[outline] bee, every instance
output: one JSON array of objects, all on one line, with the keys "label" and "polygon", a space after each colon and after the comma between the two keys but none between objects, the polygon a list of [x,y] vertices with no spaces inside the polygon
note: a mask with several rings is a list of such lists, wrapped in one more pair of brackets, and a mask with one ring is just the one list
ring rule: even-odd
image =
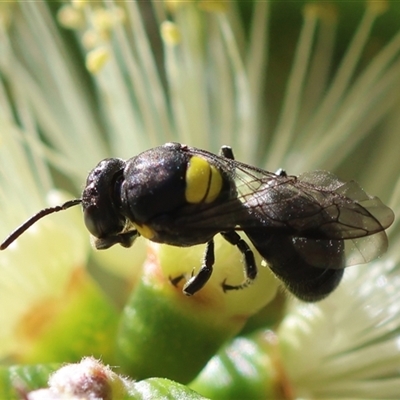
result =
[{"label": "bee", "polygon": [[[0,246],[3,251],[35,222],[47,215],[81,204],[86,227],[95,239],[94,244],[97,249],[106,249],[117,244],[129,248],[140,235],[152,241],[182,247],[205,244],[204,258],[200,270],[185,283],[183,290],[186,295],[193,295],[205,285],[212,275],[214,260],[214,236],[220,234],[243,255],[245,280],[239,285],[231,285],[225,281],[221,284],[224,291],[239,290],[249,285],[257,277],[257,266],[248,240],[265,260],[272,271],[285,285],[290,292],[303,301],[318,301],[330,294],[340,283],[345,267],[370,261],[387,251],[388,241],[385,231],[394,221],[394,213],[377,198],[366,194],[355,181],[344,183],[331,173],[323,171],[308,172],[298,176],[290,176],[283,170],[273,173],[236,161],[231,147],[223,146],[219,155],[178,143],[167,143],[161,146],[148,150],[126,161],[116,158],[103,159],[89,174],[81,198],[68,201],[62,205],[45,209],[33,216],[8,236]],[[244,232],[248,241],[239,236],[238,231]],[[170,280],[176,284],[182,277]]]}]

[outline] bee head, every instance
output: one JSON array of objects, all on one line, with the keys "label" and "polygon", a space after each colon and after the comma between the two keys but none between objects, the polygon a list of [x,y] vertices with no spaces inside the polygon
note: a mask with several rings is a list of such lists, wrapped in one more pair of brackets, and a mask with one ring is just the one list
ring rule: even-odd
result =
[{"label": "bee head", "polygon": [[109,158],[101,161],[89,174],[86,182],[86,186],[82,195],[82,202],[85,224],[90,233],[96,238],[95,244],[96,248],[101,249],[107,248],[117,243],[124,245],[129,245],[121,242],[121,236],[126,224],[126,217],[122,214],[120,190],[123,179],[123,172],[125,165],[125,161],[115,158]]}]

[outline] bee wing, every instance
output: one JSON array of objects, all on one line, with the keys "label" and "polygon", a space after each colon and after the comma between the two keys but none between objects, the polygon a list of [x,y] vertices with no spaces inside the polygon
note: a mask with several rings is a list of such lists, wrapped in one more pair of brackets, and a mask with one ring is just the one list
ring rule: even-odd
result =
[{"label": "bee wing", "polygon": [[[372,235],[359,238],[337,241],[339,240],[323,240],[303,238],[292,238],[292,242],[294,247],[301,257],[304,260],[310,265],[320,268],[339,269],[354,265],[367,263],[375,259],[387,251],[388,241],[386,234],[382,231]],[[339,253],[343,253],[342,261],[338,263],[338,257]]]},{"label": "bee wing", "polygon": [[361,237],[380,232],[388,228],[394,222],[394,214],[392,210],[381,202],[379,198],[368,195],[355,181],[343,182],[338,179],[334,174],[324,171],[316,171],[303,174],[298,177],[299,181],[306,184],[310,184],[324,191],[331,192],[327,197],[324,211],[331,216],[331,221],[320,228],[332,239],[344,239]]},{"label": "bee wing", "polygon": [[[318,171],[302,174],[298,178],[291,176],[277,176],[272,174],[256,177],[263,170],[251,171],[253,177],[249,180],[249,172],[243,171],[237,172],[239,197],[251,216],[267,227],[282,229],[295,236],[313,239],[353,239],[375,234],[384,230],[391,225],[394,219],[394,215],[391,209],[386,206],[376,197],[371,197],[354,181],[344,183],[331,173],[323,171]],[[246,221],[242,222],[241,227],[246,228]],[[249,217],[249,227],[254,224]]]},{"label": "bee wing", "polygon": [[372,235],[360,238],[352,239],[344,241],[345,246],[346,266],[367,263],[377,258],[386,252],[388,247],[388,239],[386,233],[383,231]]}]

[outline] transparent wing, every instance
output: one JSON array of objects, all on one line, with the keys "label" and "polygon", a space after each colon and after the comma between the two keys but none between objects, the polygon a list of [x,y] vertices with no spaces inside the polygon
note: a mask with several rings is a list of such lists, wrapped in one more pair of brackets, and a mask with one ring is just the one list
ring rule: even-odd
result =
[{"label": "transparent wing", "polygon": [[[354,181],[344,183],[331,173],[323,171],[316,171],[303,174],[298,177],[269,177],[252,195],[248,184],[243,178],[239,178],[242,183],[238,187],[251,214],[262,221],[264,225],[286,230],[293,235],[292,243],[299,255],[309,264],[317,267],[335,269],[357,264],[366,263],[376,258],[386,252],[388,245],[388,239],[384,230],[393,223],[394,215],[392,210],[383,204],[379,198],[370,196]],[[337,253],[343,253],[343,262],[338,262]],[[255,183],[256,188],[260,183]]]},{"label": "transparent wing", "polygon": [[[393,222],[394,216],[392,210],[386,206],[376,197],[369,196],[355,181],[344,183],[331,173],[323,171],[316,171],[301,175],[297,178],[292,176],[278,176],[269,174],[263,178],[249,180],[248,173],[242,176],[237,172],[239,197],[252,216],[260,221],[266,226],[284,229],[300,237],[320,239],[344,239],[357,238],[372,235],[385,229]],[[246,221],[241,226],[245,229]]]},{"label": "transparent wing", "polygon": [[[380,232],[373,235],[367,236],[361,238],[342,240],[323,240],[303,238],[299,238],[293,237],[292,242],[294,247],[303,260],[304,260],[310,265],[320,268],[339,269],[354,265],[367,263],[375,259],[387,251],[388,241],[385,232]],[[337,258],[342,253],[342,258]]]}]

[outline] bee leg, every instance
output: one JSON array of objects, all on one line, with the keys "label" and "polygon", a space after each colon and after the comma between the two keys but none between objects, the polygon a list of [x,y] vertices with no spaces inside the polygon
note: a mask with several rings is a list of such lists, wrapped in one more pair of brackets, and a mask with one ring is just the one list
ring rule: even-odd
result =
[{"label": "bee leg", "polygon": [[133,230],[105,238],[101,239],[95,239],[94,244],[97,250],[107,249],[116,244],[119,244],[124,247],[127,248],[131,247],[136,238],[141,235],[134,228]]},{"label": "bee leg", "polygon": [[220,150],[220,155],[224,157],[229,159],[234,160],[234,156],[232,148],[229,146],[225,146],[227,145],[223,146],[222,146]]},{"label": "bee leg", "polygon": [[182,275],[176,276],[178,277],[172,278],[173,277],[169,276],[169,281],[170,281],[172,285],[176,287],[179,283],[184,277],[183,273]]},{"label": "bee leg", "polygon": [[287,174],[285,170],[281,168],[280,168],[274,173],[277,175],[281,177],[287,177]]},{"label": "bee leg", "polygon": [[[176,287],[178,287],[177,286],[181,280],[185,278],[185,276],[186,275],[182,274],[172,278],[174,277],[169,276],[169,280],[172,285]],[[194,275],[194,270],[193,268],[191,275],[192,278]]]},{"label": "bee leg", "polygon": [[213,270],[213,266],[215,261],[214,246],[214,240],[212,239],[207,242],[202,265],[197,275],[191,277],[183,287],[183,291],[186,295],[190,296],[194,294],[204,287],[204,286],[210,278],[212,274]]},{"label": "bee leg", "polygon": [[237,290],[242,289],[248,286],[256,278],[257,272],[257,268],[253,252],[250,248],[246,241],[241,238],[237,232],[233,231],[225,231],[220,234],[231,244],[237,247],[244,257],[244,263],[246,279],[242,284],[238,285],[226,285],[226,280],[222,283],[222,287],[224,291],[233,290]]}]

